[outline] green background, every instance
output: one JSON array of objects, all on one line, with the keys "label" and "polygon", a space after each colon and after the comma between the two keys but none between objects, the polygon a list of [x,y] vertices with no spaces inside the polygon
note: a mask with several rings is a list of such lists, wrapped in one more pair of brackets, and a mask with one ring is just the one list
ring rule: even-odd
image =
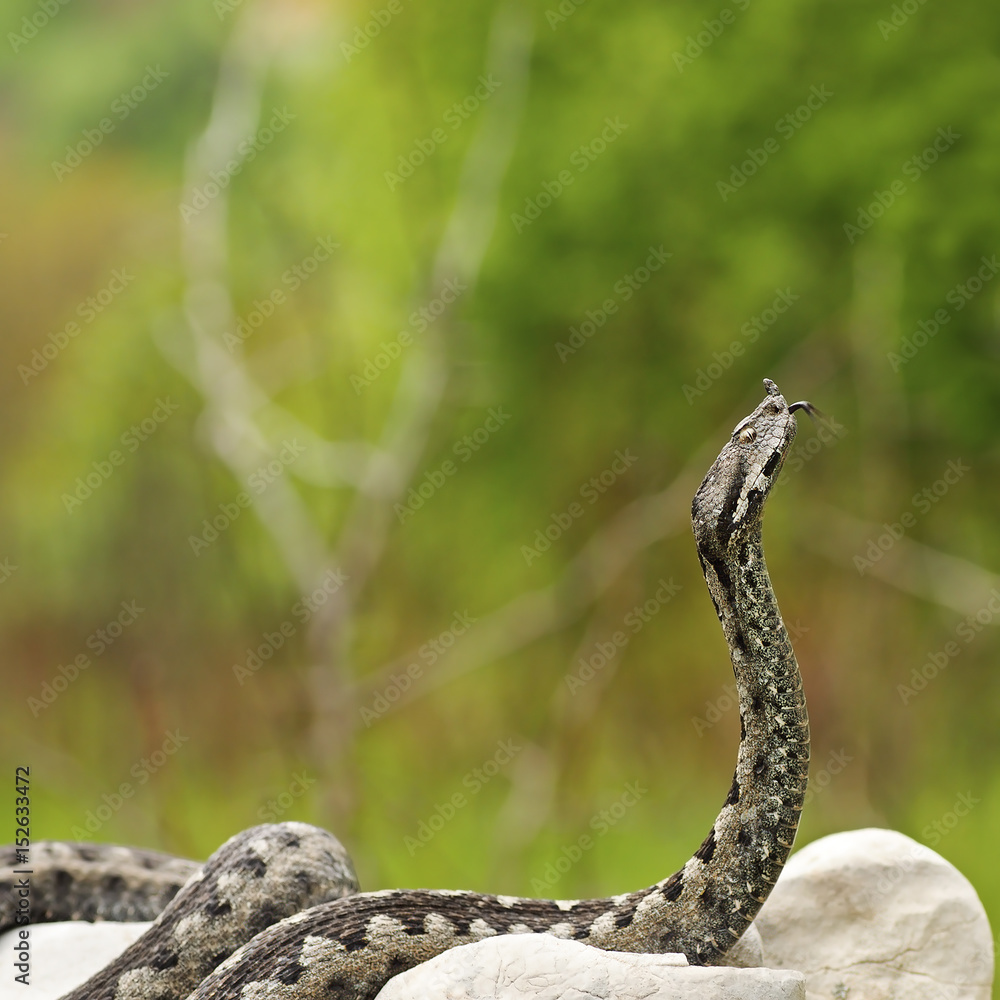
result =
[{"label": "green background", "polygon": [[[829,415],[821,426],[805,420],[764,527],[771,574],[802,665],[813,727],[813,788],[797,841],[868,825],[893,827],[938,850],[970,878],[995,921],[1000,912],[997,634],[1000,538],[997,522],[1000,319],[992,259],[1000,250],[1000,10],[981,2],[887,4],[754,0],[733,5],[592,0],[520,6],[448,2],[108,3],[43,8],[22,1],[5,6],[0,61],[0,421],[0,630],[2,759],[31,767],[34,836],[68,838],[94,814],[92,837],[202,856],[267,812],[331,827],[349,846],[365,888],[423,885],[569,897],[621,892],[664,877],[683,863],[706,833],[728,787],[738,734],[727,653],[698,568],[686,515],[692,491],[736,422],[760,401],[762,376]],[[566,682],[664,581],[680,587],[581,688]],[[257,143],[201,210],[182,214],[222,162],[203,136]],[[325,573],[349,578],[306,622],[293,610]],[[103,652],[97,635],[125,602],[143,610]],[[446,279],[467,286],[425,330],[413,312],[432,309]],[[443,656],[425,648],[459,615],[475,620]],[[548,869],[588,832],[594,844],[542,891]],[[130,279],[89,322],[86,304],[119,270]],[[636,784],[647,791],[599,836],[600,816]],[[44,690],[81,653],[90,664],[47,705]],[[259,496],[250,473],[271,461],[280,472]],[[250,650],[269,643],[274,655],[239,679]],[[225,528],[195,554],[191,543],[217,515]],[[275,290],[284,295],[267,318],[251,314]],[[316,268],[298,287],[282,277],[295,266]],[[545,552],[527,553],[547,527],[555,539]],[[339,246],[309,264],[321,237]],[[424,503],[399,508],[424,483]],[[234,338],[238,318],[260,323]]]}]

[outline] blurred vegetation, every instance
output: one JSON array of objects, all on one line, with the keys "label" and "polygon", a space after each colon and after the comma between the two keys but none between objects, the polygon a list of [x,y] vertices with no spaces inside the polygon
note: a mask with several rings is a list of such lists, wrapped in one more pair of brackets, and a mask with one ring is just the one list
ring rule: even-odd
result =
[{"label": "blurred vegetation", "polygon": [[[765,537],[772,576],[803,667],[813,726],[814,788],[798,841],[869,824],[892,827],[936,848],[973,881],[995,922],[1000,914],[1000,872],[990,859],[1000,816],[998,639],[990,589],[999,586],[1000,288],[991,262],[1000,250],[1000,10],[965,0],[903,12],[891,5],[765,0],[721,5],[552,0],[518,9],[434,0],[380,6],[330,0],[69,4],[48,20],[30,0],[6,4],[0,83],[0,270],[5,332],[0,345],[0,621],[5,695],[0,706],[3,760],[32,766],[35,837],[68,837],[128,782],[131,791],[91,835],[202,856],[268,812],[329,826],[348,844],[366,888],[424,885],[526,894],[632,782],[649,790],[543,894],[571,897],[624,891],[662,877],[683,863],[705,833],[728,787],[738,734],[726,650],[698,569],[684,508],[734,423],[760,401],[762,376],[829,414],[827,425],[801,423],[796,460],[770,503]],[[227,71],[252,107],[257,147],[193,222],[182,217],[207,123],[225,120]],[[251,485],[230,457],[244,447],[278,463],[288,425],[312,429],[266,491],[196,554],[189,540]],[[572,561],[623,518],[676,482],[662,516],[612,571]],[[489,205],[492,166],[498,204],[481,263],[440,254],[464,184]],[[293,519],[329,550],[311,569],[348,571],[348,580],[314,617],[292,610],[312,589],[280,533]],[[582,689],[565,681],[664,580],[682,587]],[[425,329],[410,314],[434,303],[447,259],[466,261],[469,289]],[[233,312],[200,346],[188,327],[223,284]],[[491,43],[507,31],[527,48],[487,95]],[[368,446],[393,448],[392,420],[422,427],[383,473]],[[80,654],[91,663],[51,704],[30,703]],[[276,289],[285,298],[231,350],[222,342]],[[339,245],[296,287],[282,276],[314,254],[321,237]],[[247,426],[231,416],[235,370],[255,389]],[[450,629],[456,613],[477,619],[443,656],[422,647]],[[273,657],[241,679],[233,670],[290,622]],[[539,592],[531,621],[515,612],[484,642],[498,608]],[[122,601],[143,609],[110,645],[92,637],[120,614]],[[206,277],[190,235],[198,230],[222,270]],[[130,277],[100,312],[90,305],[118,271]],[[411,688],[389,711],[365,715],[394,686]],[[474,153],[493,116],[501,151]],[[423,482],[430,495],[417,510],[395,507]],[[518,752],[476,778],[506,740]],[[213,343],[237,369],[204,367]],[[556,538],[544,553],[525,555],[548,526]],[[236,45],[254,70],[224,69]],[[977,800],[966,816],[947,818],[962,794]],[[259,132],[279,112],[288,122],[268,140]],[[447,823],[435,819],[457,793],[466,796]],[[98,485],[82,501],[76,481],[96,472]],[[624,472],[607,474],[618,452],[636,457]],[[335,482],[336,455],[356,471]],[[423,423],[406,407],[423,391]],[[654,248],[670,258],[641,273]],[[951,641],[959,653],[926,666]],[[53,350],[71,320],[80,331]],[[961,624],[981,611],[968,642]]]}]

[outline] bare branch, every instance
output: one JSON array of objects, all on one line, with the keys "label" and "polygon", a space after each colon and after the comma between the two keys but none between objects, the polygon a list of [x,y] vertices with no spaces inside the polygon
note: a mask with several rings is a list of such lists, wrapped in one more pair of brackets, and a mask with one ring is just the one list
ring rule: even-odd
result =
[{"label": "bare branch", "polygon": [[[308,481],[328,486],[370,483],[372,468],[381,470],[381,481],[393,479],[390,460],[365,443],[330,443],[274,402],[251,378],[239,354],[223,346],[222,335],[234,326],[235,312],[228,288],[227,186],[215,180],[240,159],[239,146],[257,130],[264,79],[275,54],[277,35],[270,29],[274,11],[263,4],[248,6],[224,49],[209,120],[202,134],[190,145],[182,190],[192,204],[182,211],[182,261],[187,282],[184,302],[189,344],[172,343],[164,335],[158,338],[167,357],[192,380],[205,399],[203,425],[210,445],[243,484],[284,447],[293,450],[297,461],[290,471]],[[288,476],[269,477],[267,489],[257,495],[254,510],[275,541],[300,593],[309,593],[332,565],[322,536]],[[203,193],[200,203],[193,198],[195,191]]]},{"label": "bare branch", "polygon": [[[393,505],[401,498],[425,451],[428,436],[444,392],[449,370],[446,327],[454,319],[452,306],[427,330],[422,341],[409,350],[377,453],[389,456],[395,476],[386,477],[384,460],[373,459],[341,533],[334,564],[344,568],[349,584],[324,609],[327,629],[332,633],[345,630],[351,607],[366,586],[383,553],[393,519]],[[532,21],[517,0],[502,5],[493,20],[486,71],[499,77],[504,84],[484,110],[482,123],[466,154],[454,208],[437,251],[426,296],[430,298],[445,280],[452,278],[466,286],[466,296],[476,286],[486,249],[493,234],[499,204],[501,183],[514,150],[526,92],[533,32]],[[343,634],[336,641],[342,649],[348,638]]]}]

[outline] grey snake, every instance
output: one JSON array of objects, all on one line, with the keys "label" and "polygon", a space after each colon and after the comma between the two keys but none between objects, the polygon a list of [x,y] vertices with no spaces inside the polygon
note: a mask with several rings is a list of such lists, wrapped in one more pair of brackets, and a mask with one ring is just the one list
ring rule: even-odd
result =
[{"label": "grey snake", "polygon": [[[795,410],[814,411],[807,401],[788,405],[773,382],[764,379],[768,394],[751,414],[739,422],[695,494],[691,515],[699,560],[730,651],[739,695],[740,741],[733,783],[707,837],[681,869],[652,886],[613,897],[566,901],[508,897],[461,891],[399,890],[361,893],[345,850],[330,833],[303,823],[282,823],[246,829],[225,843],[204,865],[129,848],[51,841],[31,845],[32,920],[156,920],[148,932],[65,1000],[223,1000],[371,999],[391,977],[449,948],[497,934],[543,932],[614,951],[684,953],[692,965],[718,964],[748,927],[776,881],[792,846],[806,789],[809,760],[809,727],[800,673],[766,570],[761,540],[762,511],[796,433]],[[15,924],[14,848],[0,849],[6,872],[0,873],[0,930]]]}]

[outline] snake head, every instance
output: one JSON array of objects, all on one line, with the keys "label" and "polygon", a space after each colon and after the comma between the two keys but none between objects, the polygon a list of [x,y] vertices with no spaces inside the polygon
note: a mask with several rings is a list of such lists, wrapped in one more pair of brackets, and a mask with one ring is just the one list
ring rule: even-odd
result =
[{"label": "snake head", "polygon": [[739,422],[697,491],[692,506],[692,521],[699,550],[721,557],[734,537],[759,527],[765,501],[778,476],[796,433],[795,411],[801,409],[815,415],[816,409],[805,400],[788,405],[773,380],[763,379],[767,394],[754,411]]}]

